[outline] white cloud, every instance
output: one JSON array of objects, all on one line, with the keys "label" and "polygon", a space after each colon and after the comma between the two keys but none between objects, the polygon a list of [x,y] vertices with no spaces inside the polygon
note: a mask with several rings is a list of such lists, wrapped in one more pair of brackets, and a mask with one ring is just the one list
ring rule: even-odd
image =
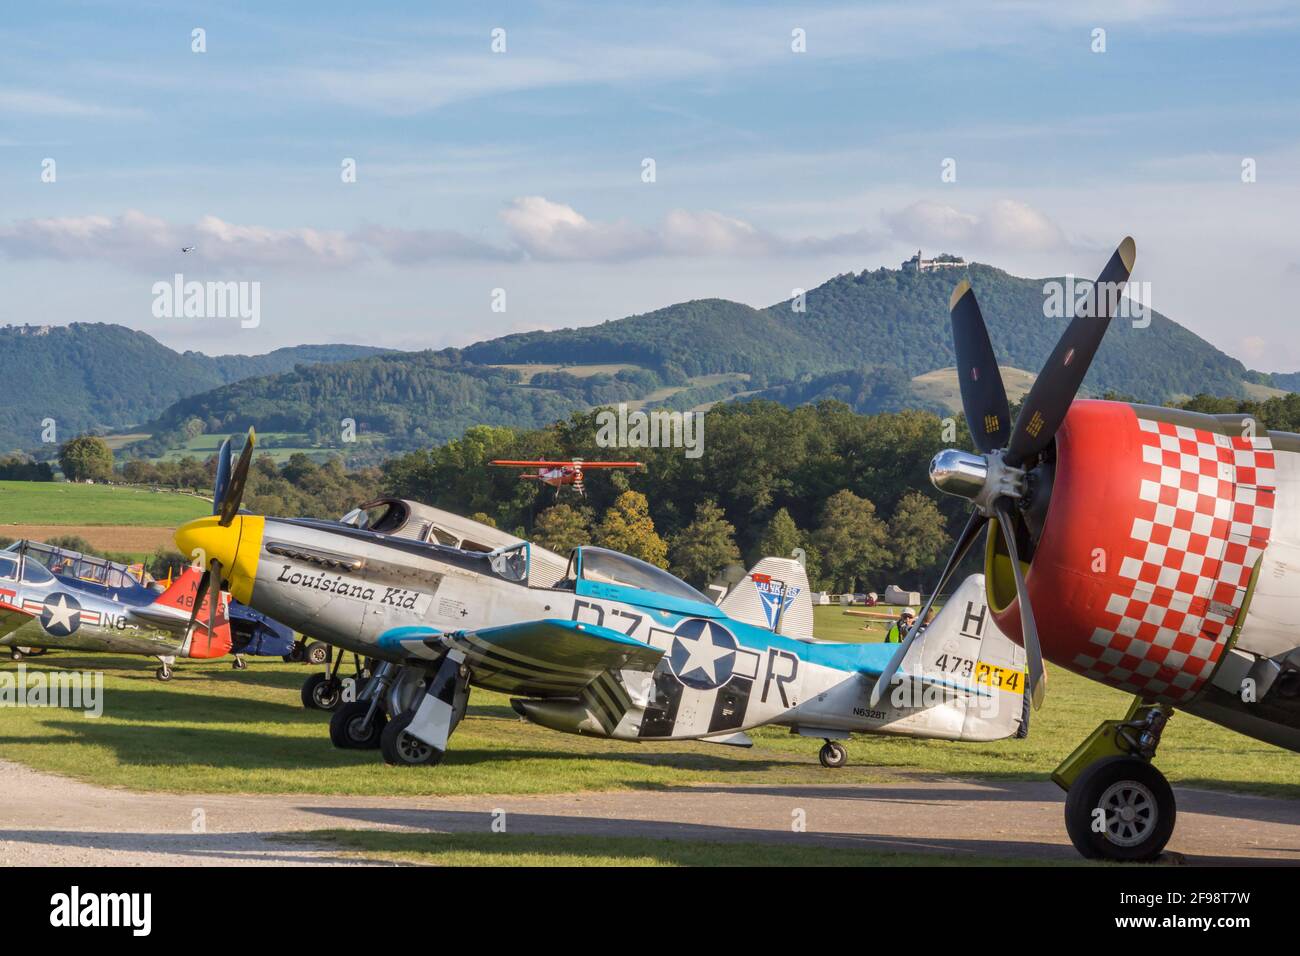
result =
[{"label": "white cloud", "polygon": [[952,206],[928,200],[915,202],[899,210],[884,215],[884,220],[896,238],[925,245],[959,245],[992,251],[1045,252],[1069,249],[1071,245],[1057,226],[1044,214],[1026,203],[1009,199],[1000,199],[993,202],[981,213],[965,212]]},{"label": "white cloud", "polygon": [[141,111],[133,108],[111,107],[44,92],[10,88],[0,88],[0,111],[49,117],[112,118],[138,117],[145,114]]},{"label": "white cloud", "polygon": [[822,237],[784,238],[740,219],[710,210],[672,209],[656,227],[641,227],[622,220],[607,222],[592,221],[571,207],[536,196],[517,199],[501,215],[515,243],[531,257],[544,260],[619,260],[660,257],[712,257],[751,258],[816,255],[837,252],[863,251],[880,247],[880,236],[865,230]]},{"label": "white cloud", "polygon": [[[136,269],[155,270],[191,265],[212,267],[333,268],[356,262],[361,250],[343,233],[305,228],[280,229],[232,224],[209,214],[192,226],[175,224],[133,209],[113,218],[100,215],[22,220],[0,229],[0,253],[12,259],[98,260]],[[191,257],[182,257],[182,246],[197,246]]]}]

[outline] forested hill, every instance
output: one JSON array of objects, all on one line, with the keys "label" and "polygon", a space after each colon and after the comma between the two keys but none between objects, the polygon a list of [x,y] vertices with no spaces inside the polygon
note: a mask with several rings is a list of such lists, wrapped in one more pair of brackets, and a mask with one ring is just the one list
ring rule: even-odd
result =
[{"label": "forested hill", "polygon": [[152,420],[178,399],[253,375],[277,374],[303,363],[339,361],[378,351],[369,347],[346,345],[297,346],[255,356],[231,355],[212,357],[195,351],[177,353],[146,334],[113,324],[75,323],[68,326],[3,326],[0,330],[0,452],[39,445],[44,418],[55,420],[59,441],[91,428],[122,428]]},{"label": "forested hill", "polygon": [[[968,275],[977,293],[1000,363],[1037,372],[1066,324],[1066,318],[1044,318],[1044,279],[1022,279],[990,266],[973,264],[969,268],[917,273],[886,269],[839,275],[807,293],[802,313],[787,301],[759,310],[723,300],[698,300],[586,328],[516,334],[465,348],[464,357],[479,363],[638,362],[657,367],[678,365],[689,375],[729,372],[751,372],[756,385],[776,384],[862,366],[892,366],[911,376],[955,364],[948,318],[948,300],[957,281]],[[1115,320],[1084,384],[1094,392],[1113,391],[1151,402],[1204,392],[1241,396],[1246,382],[1267,380],[1168,318],[1155,312],[1148,328],[1135,328],[1130,320]]]},{"label": "forested hill", "polygon": [[376,432],[389,437],[394,448],[412,448],[446,442],[476,424],[534,427],[563,418],[587,404],[576,397],[549,388],[520,388],[518,372],[461,363],[453,349],[446,352],[392,353],[335,363],[298,366],[288,372],[240,381],[176,402],[152,426],[157,436],[177,432],[189,420],[198,419],[208,434],[241,431],[251,426],[263,431],[307,432],[315,442],[336,443],[342,420],[352,418],[361,432]]}]

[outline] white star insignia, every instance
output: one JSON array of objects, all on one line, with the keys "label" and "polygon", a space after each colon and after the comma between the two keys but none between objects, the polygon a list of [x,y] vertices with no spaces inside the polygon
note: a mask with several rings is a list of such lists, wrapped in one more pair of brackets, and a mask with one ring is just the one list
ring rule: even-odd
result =
[{"label": "white star insignia", "polygon": [[59,626],[71,631],[73,627],[73,619],[78,610],[69,607],[65,596],[60,593],[53,603],[46,604],[50,614],[50,618],[47,627],[52,628]]},{"label": "white star insignia", "polygon": [[688,653],[688,657],[680,672],[684,676],[691,673],[697,668],[705,674],[709,683],[717,683],[717,674],[716,667],[717,661],[733,652],[732,648],[720,647],[713,642],[711,631],[707,630],[696,640],[682,642]]}]

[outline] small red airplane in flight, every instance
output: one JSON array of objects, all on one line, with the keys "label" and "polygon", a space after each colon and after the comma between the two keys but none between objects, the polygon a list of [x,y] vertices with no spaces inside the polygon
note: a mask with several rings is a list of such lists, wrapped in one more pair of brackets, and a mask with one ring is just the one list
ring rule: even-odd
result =
[{"label": "small red airplane in flight", "polygon": [[519,477],[523,480],[534,480],[543,482],[556,488],[557,495],[561,486],[572,485],[579,494],[585,497],[584,470],[593,469],[631,469],[644,467],[643,463],[634,461],[584,461],[580,459],[573,459],[566,461],[493,460],[489,463],[494,466],[520,468],[536,468],[536,474],[525,473]]}]

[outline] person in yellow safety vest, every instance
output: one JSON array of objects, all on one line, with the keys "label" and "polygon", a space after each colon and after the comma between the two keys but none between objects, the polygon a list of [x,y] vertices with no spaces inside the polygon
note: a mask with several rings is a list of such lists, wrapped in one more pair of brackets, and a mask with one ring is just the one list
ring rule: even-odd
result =
[{"label": "person in yellow safety vest", "polygon": [[884,639],[884,643],[901,643],[914,623],[916,614],[909,608],[904,610],[897,620],[891,625]]}]

